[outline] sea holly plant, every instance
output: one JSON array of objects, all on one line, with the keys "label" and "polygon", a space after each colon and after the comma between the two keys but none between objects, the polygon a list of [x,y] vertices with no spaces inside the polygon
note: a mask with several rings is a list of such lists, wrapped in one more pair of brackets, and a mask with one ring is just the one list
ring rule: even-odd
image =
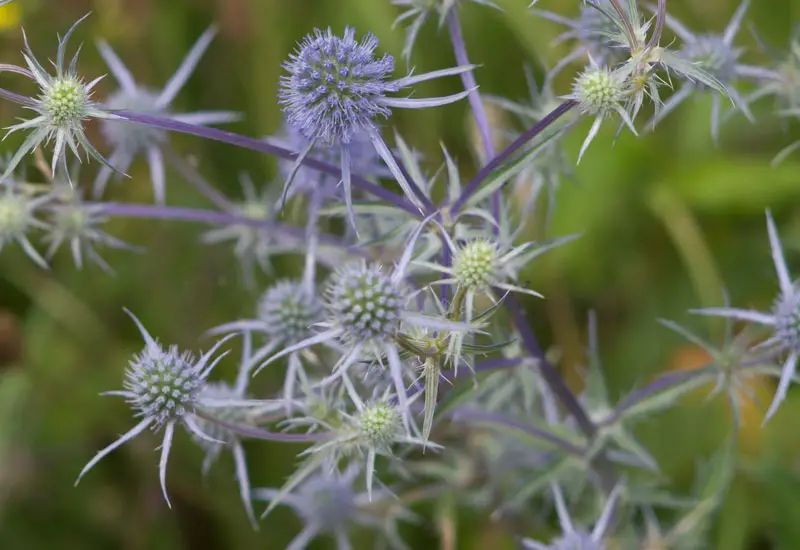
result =
[{"label": "sea holly plant", "polygon": [[[190,76],[216,33],[216,29],[212,27],[205,31],[191,49],[182,63],[161,91],[156,92],[147,87],[137,84],[129,70],[108,43],[100,41],[97,48],[119,86],[104,102],[104,107],[112,112],[116,110],[129,110],[162,116],[201,125],[225,123],[237,120],[240,116],[228,111],[212,111],[178,114],[171,113],[171,104]],[[170,151],[165,148],[167,140],[166,132],[138,125],[111,123],[103,123],[101,129],[107,140],[114,148],[109,158],[111,164],[126,171],[135,157],[141,155],[145,156],[149,166],[155,202],[164,205],[166,193],[164,155],[170,156]],[[98,172],[93,184],[94,197],[101,197],[113,172],[107,166]]]},{"label": "sea holly plant", "polygon": [[[744,423],[745,401],[759,402],[752,387],[764,377],[779,379],[766,419],[772,418],[789,393],[800,354],[800,296],[771,214],[767,211],[767,233],[778,282],[777,298],[767,308],[705,307],[690,310],[701,317],[725,317],[724,335],[668,320],[658,321],[707,356],[707,364],[646,379],[618,395],[606,384],[615,364],[599,360],[603,313],[589,318],[587,363],[577,382],[566,377],[576,355],[557,336],[547,345],[539,339],[525,305],[549,301],[548,277],[538,277],[547,259],[578,238],[552,231],[560,184],[587,155],[609,119],[638,138],[638,115],[652,112],[652,127],[696,94],[712,93],[712,138],[722,133],[723,105],[755,122],[755,103],[774,96],[783,119],[798,116],[800,49],[795,36],[788,53],[766,62],[734,42],[747,21],[748,0],[738,5],[722,33],[692,32],[667,11],[667,0],[576,0],[573,12],[557,13],[543,0],[530,10],[541,24],[567,27],[557,41],[568,43],[565,58],[544,60],[544,81],[524,71],[532,93],[526,101],[482,93],[480,67],[470,62],[467,45],[480,37],[465,36],[460,17],[470,10],[506,7],[489,0],[382,0],[406,29],[402,55],[410,65],[422,27],[432,19],[445,29],[454,62],[431,72],[395,74],[394,56],[380,51],[376,34],[313,28],[286,57],[273,108],[284,116],[275,135],[256,138],[213,127],[240,118],[225,104],[179,114],[172,105],[214,38],[214,25],[207,28],[160,92],[143,86],[101,36],[93,38],[119,89],[100,97],[99,78],[86,78],[66,49],[77,23],[59,41],[51,71],[38,61],[22,31],[25,67],[3,64],[0,70],[25,76],[39,87],[33,98],[0,88],[1,97],[37,114],[8,130],[28,132],[20,147],[10,152],[0,182],[0,252],[27,269],[62,269],[57,252],[66,249],[78,269],[91,262],[112,273],[116,250],[133,248],[113,235],[107,222],[125,218],[198,224],[197,244],[229,245],[246,273],[239,306],[228,318],[206,318],[202,355],[163,345],[129,312],[145,344],[123,370],[123,389],[106,393],[125,398],[136,419],[133,426],[96,454],[77,475],[80,482],[105,456],[150,431],[160,439],[158,477],[167,506],[166,470],[177,428],[184,428],[204,453],[203,474],[222,456],[232,456],[232,469],[245,515],[257,529],[277,506],[291,506],[303,521],[288,548],[299,550],[326,536],[341,549],[355,548],[354,533],[362,527],[391,548],[406,548],[399,520],[428,521],[430,507],[414,515],[416,503],[433,504],[443,548],[455,548],[456,520],[464,507],[493,518],[515,518],[502,524],[523,547],[534,550],[637,550],[670,543],[709,548],[708,532],[736,470],[735,439]],[[685,495],[675,492],[640,426],[660,412],[681,407],[683,397],[698,388],[727,399],[735,428],[714,458],[708,488]],[[275,178],[240,176],[242,196],[226,196],[223,186],[203,173],[208,167],[167,141],[171,131],[275,157]],[[390,117],[395,109],[431,109],[450,104],[469,112],[476,130],[471,151],[444,142],[434,150],[417,151],[419,117],[402,136]],[[261,441],[294,445],[297,464],[277,488],[252,488],[250,480],[270,465],[250,452]],[[139,156],[147,159],[150,181],[140,183],[153,189],[155,204],[130,204],[108,183],[115,172],[124,172]],[[209,202],[207,209],[167,203],[165,166],[170,166]],[[461,89],[444,96],[416,95],[417,84],[458,75]],[[88,141],[86,124],[96,118],[110,152],[108,160]],[[242,349],[232,382],[223,376],[230,342],[241,337]],[[590,130],[576,152],[565,138],[586,120]],[[66,161],[67,152],[99,161],[79,170]],[[503,116],[489,117],[489,103],[516,117],[512,127]],[[544,188],[548,189],[546,223],[539,221]],[[215,69],[222,79],[236,78],[225,65]],[[21,248],[31,265],[17,262],[14,249]],[[162,329],[167,342],[184,333]],[[238,279],[223,279],[219,285],[238,286]]]}]

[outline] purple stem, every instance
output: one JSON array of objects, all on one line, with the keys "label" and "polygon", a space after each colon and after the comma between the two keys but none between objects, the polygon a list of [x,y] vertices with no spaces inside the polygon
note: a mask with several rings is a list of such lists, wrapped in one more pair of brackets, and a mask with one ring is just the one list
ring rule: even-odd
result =
[{"label": "purple stem", "polygon": [[504,303],[525,347],[530,355],[537,360],[538,367],[547,384],[565,408],[575,419],[580,429],[590,439],[595,436],[597,428],[573,393],[569,388],[556,368],[548,362],[527,320],[525,312],[516,297],[500,289],[494,289],[495,293],[500,299],[505,295]]},{"label": "purple stem", "polygon": [[[190,124],[163,117],[125,111],[117,111],[115,115],[128,121],[166,130],[200,137],[206,139],[218,141],[292,161],[297,159],[297,153],[270,143],[250,137],[214,128]],[[354,174],[351,181],[356,187],[400,208],[418,218],[423,216],[419,210],[404,198],[360,176]],[[301,164],[341,179],[341,171],[338,167],[319,160],[308,157]]]},{"label": "purple stem", "polygon": [[[465,90],[469,90],[468,101],[479,132],[485,154],[485,159],[493,159],[496,154],[492,138],[490,126],[484,105],[481,99],[473,71],[468,71],[460,74]],[[469,59],[458,15],[458,9],[451,9],[447,16],[448,27],[457,65],[462,66],[470,65]],[[494,220],[499,221],[501,216],[501,209],[502,193],[499,189],[491,198],[491,209]]]},{"label": "purple stem", "polygon": [[[306,234],[306,229],[272,221],[243,216],[231,213],[189,208],[120,203],[88,202],[87,206],[101,206],[103,214],[112,217],[156,219],[183,221],[217,225],[241,225],[268,228],[274,232],[284,234],[301,242],[305,240]],[[368,257],[367,253],[360,247],[349,245],[333,237],[326,235],[319,235],[320,242],[327,245],[340,247],[355,255]]]},{"label": "purple stem", "polygon": [[603,424],[614,424],[627,410],[651,396],[680,385],[695,378],[709,373],[708,369],[699,368],[687,371],[675,372],[666,374],[659,377],[647,386],[636,391],[627,396],[616,408],[614,412],[608,419],[604,420]]},{"label": "purple stem", "polygon": [[504,163],[525,145],[570,110],[578,104],[575,100],[569,100],[564,102],[542,119],[528,129],[483,167],[467,185],[461,195],[453,204],[451,210],[451,216],[461,211],[468,200],[478,189],[483,182],[493,171]]},{"label": "purple stem", "polygon": [[320,433],[295,434],[270,432],[256,427],[238,425],[221,419],[201,409],[195,409],[194,413],[205,420],[221,426],[241,436],[261,440],[289,443],[316,443],[331,438],[330,434]]}]

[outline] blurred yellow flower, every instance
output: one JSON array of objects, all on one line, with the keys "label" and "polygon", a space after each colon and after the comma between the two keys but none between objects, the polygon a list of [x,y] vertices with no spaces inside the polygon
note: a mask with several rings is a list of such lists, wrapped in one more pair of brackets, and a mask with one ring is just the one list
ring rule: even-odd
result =
[{"label": "blurred yellow flower", "polygon": [[13,2],[0,7],[0,30],[4,31],[12,29],[18,28],[21,20],[21,10],[18,2]]}]

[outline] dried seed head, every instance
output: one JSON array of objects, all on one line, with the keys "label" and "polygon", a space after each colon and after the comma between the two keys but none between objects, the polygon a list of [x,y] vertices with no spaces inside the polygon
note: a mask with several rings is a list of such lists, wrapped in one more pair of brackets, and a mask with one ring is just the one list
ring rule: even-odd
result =
[{"label": "dried seed head", "polygon": [[579,108],[583,114],[596,115],[614,110],[619,104],[623,95],[623,87],[618,78],[607,68],[590,68],[579,75],[574,84],[573,95],[579,102]]},{"label": "dried seed head", "polygon": [[361,413],[358,419],[358,429],[361,436],[371,447],[378,448],[385,448],[391,445],[395,438],[399,429],[401,420],[399,413],[395,408],[386,403],[379,402],[368,406]]},{"label": "dried seed head", "polygon": [[499,258],[497,246],[492,242],[485,240],[475,240],[467,244],[458,251],[454,259],[453,267],[459,284],[469,289],[481,289],[489,286],[494,279],[497,269],[497,263]]},{"label": "dried seed head", "polygon": [[290,74],[281,78],[280,100],[284,107],[288,123],[297,128],[308,140],[317,140],[326,145],[339,142],[348,143],[354,136],[371,127],[376,117],[390,115],[389,109],[378,101],[387,93],[395,88],[385,81],[394,72],[394,61],[392,56],[376,57],[375,51],[379,43],[375,35],[369,34],[360,42],[355,41],[355,30],[347,26],[343,37],[334,36],[330,28],[325,32],[318,29],[301,42],[298,49],[283,66]]},{"label": "dried seed head", "polygon": [[258,318],[265,323],[269,335],[284,342],[298,342],[310,336],[310,327],[320,319],[322,308],[313,295],[309,295],[301,281],[282,280],[278,282],[265,291],[259,300],[258,309]]},{"label": "dried seed head", "polygon": [[337,320],[344,329],[347,337],[357,341],[363,341],[390,336],[399,326],[405,295],[404,289],[401,284],[396,282],[382,271],[380,264],[369,264],[363,263],[347,266],[334,273],[332,283],[329,289],[329,306]]},{"label": "dried seed head", "polygon": [[58,128],[71,128],[80,127],[84,119],[88,117],[87,109],[89,105],[89,92],[84,83],[74,76],[69,75],[54,78],[51,84],[43,90],[43,94],[41,98],[41,106],[43,113],[47,116],[49,125]]},{"label": "dried seed head", "polygon": [[160,344],[149,345],[129,363],[124,386],[133,395],[130,399],[131,405],[145,417],[154,418],[158,426],[176,420],[185,414],[195,403],[205,383],[200,369],[195,367],[195,359],[190,352],[180,353],[177,346],[171,346],[165,351]]}]

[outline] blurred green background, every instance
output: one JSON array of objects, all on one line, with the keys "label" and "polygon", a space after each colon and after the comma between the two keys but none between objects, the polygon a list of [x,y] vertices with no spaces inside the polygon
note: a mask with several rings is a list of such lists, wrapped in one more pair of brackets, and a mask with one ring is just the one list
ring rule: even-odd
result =
[{"label": "blurred green background", "polygon": [[[156,438],[146,434],[109,456],[74,489],[75,476],[94,453],[132,426],[130,412],[122,400],[97,396],[100,391],[119,388],[129,354],[139,350],[141,340],[121,308],[130,307],[161,340],[197,350],[201,332],[224,321],[252,315],[254,294],[244,289],[229,248],[198,246],[199,226],[115,219],[111,233],[148,251],[144,254],[110,251],[103,254],[118,273],[111,278],[93,266],[78,272],[67,255],[58,255],[51,272],[40,271],[13,246],[0,254],[0,549],[282,549],[301,526],[291,513],[279,509],[254,534],[242,510],[227,455],[204,484],[200,474],[201,451],[181,433],[175,441],[167,480],[174,507],[168,511],[158,489]],[[713,145],[709,131],[710,101],[691,99],[655,131],[636,138],[626,132],[612,148],[613,128],[605,128],[576,171],[576,182],[563,185],[550,235],[580,232],[585,236],[534,265],[527,276],[548,298],[528,304],[540,338],[561,348],[565,373],[577,389],[582,382],[574,367],[583,360],[586,311],[597,310],[603,359],[612,390],[619,395],[665,371],[700,366],[707,358],[655,322],[657,317],[673,318],[701,331],[709,326],[685,314],[689,307],[720,304],[723,283],[736,305],[768,308],[777,289],[766,237],[764,209],[773,208],[791,267],[800,274],[800,154],[773,170],[769,162],[780,149],[800,137],[796,124],[785,130],[771,114],[771,101],[756,104],[757,126],[737,115],[724,125],[720,146]],[[0,11],[0,49],[4,63],[21,64],[22,23],[40,60],[55,55],[56,36],[89,10],[94,14],[77,30],[75,42],[85,41],[80,68],[87,78],[105,72],[93,41],[101,36],[110,42],[141,82],[161,87],[206,25],[216,22],[221,31],[176,103],[176,110],[234,109],[246,115],[233,129],[255,137],[278,131],[282,120],[276,101],[279,66],[302,36],[316,26],[374,31],[384,50],[399,56],[405,34],[391,25],[398,12],[387,0],[20,0]],[[711,549],[800,549],[800,396],[796,389],[768,427],[760,429],[762,413],[772,394],[772,382],[758,382],[753,389],[760,402],[746,409],[737,478],[714,525]],[[482,91],[521,100],[527,94],[522,66],[545,57],[551,65],[568,50],[548,45],[562,29],[528,15],[525,0],[498,0],[505,13],[468,4],[461,16],[472,61],[483,65],[477,75]],[[687,399],[684,407],[648,423],[640,434],[678,487],[690,483],[696,463],[715,449],[731,425],[724,402],[702,403],[702,396]],[[391,123],[435,165],[440,161],[439,140],[457,154],[465,174],[472,174],[472,129],[466,102],[422,113],[396,112]],[[248,170],[259,181],[270,181],[276,169],[271,159],[199,139],[173,136],[176,149],[197,156],[202,172],[229,196],[239,196],[237,173]],[[739,37],[750,63],[763,63],[748,24],[775,47],[787,48],[791,22],[800,23],[798,0],[755,0]],[[247,445],[253,486],[278,486],[293,469],[294,447],[256,443]],[[669,0],[669,12],[694,29],[721,32],[738,4],[733,0]],[[423,31],[411,63],[420,73],[454,64],[446,35],[429,24]],[[514,541],[485,515],[460,524],[458,548],[513,548]],[[115,200],[152,201],[146,167],[139,161],[132,170],[133,180],[110,187]],[[426,521],[406,533],[411,548],[436,548],[434,510],[422,508]],[[168,197],[173,204],[206,206],[176,174],[169,174]],[[450,79],[420,86],[419,94],[454,94],[461,82]],[[540,0],[541,7],[565,14],[575,14],[578,0]],[[280,383],[274,371],[258,377],[252,389],[267,393]],[[297,273],[302,259],[284,255],[277,264],[279,273]],[[574,159],[588,126],[586,122],[566,140]],[[5,75],[2,86],[25,93],[34,91],[17,77]],[[4,126],[23,114],[13,105],[0,106]],[[236,367],[232,356],[217,374],[229,377]],[[570,69],[559,82],[559,94],[569,91]],[[100,96],[113,88],[110,77],[98,87]],[[19,143],[16,136],[4,142],[8,152]],[[358,548],[372,547],[368,539],[358,539]]]}]

